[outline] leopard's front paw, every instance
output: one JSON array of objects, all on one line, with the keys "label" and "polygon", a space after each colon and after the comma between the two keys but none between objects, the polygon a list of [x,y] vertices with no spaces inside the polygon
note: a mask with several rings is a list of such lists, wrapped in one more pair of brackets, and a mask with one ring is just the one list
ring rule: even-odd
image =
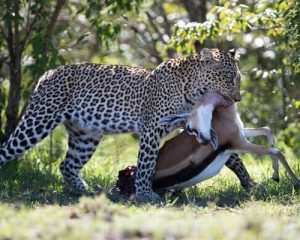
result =
[{"label": "leopard's front paw", "polygon": [[141,204],[150,203],[154,203],[158,204],[162,203],[162,199],[159,195],[152,191],[151,192],[139,193],[136,194],[136,198],[135,199],[137,203]]},{"label": "leopard's front paw", "polygon": [[260,183],[259,184],[255,184],[251,190],[250,192],[252,195],[257,194],[257,193],[262,194],[267,192],[267,190],[266,186]]},{"label": "leopard's front paw", "polygon": [[296,192],[300,192],[300,182],[299,181],[295,183],[293,183],[293,187]]}]

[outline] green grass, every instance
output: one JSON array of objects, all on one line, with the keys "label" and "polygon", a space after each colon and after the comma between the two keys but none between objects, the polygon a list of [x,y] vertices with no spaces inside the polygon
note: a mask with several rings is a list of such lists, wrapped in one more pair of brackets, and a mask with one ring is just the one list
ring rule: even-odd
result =
[{"label": "green grass", "polygon": [[[184,191],[180,197],[176,198],[166,197],[164,206],[145,205],[140,206],[131,201],[113,203],[104,194],[92,197],[84,197],[66,187],[59,173],[58,167],[66,149],[66,139],[63,131],[57,129],[53,135],[54,150],[52,160],[49,156],[49,137],[44,141],[31,150],[17,161],[7,165],[0,171],[0,239],[153,239],[281,239],[299,239],[300,233],[300,195],[293,190],[290,181],[281,167],[281,180],[279,184],[270,180],[271,172],[271,161],[268,157],[263,158],[245,154],[245,163],[255,181],[265,186],[265,191],[257,191],[251,194],[244,191],[240,186],[236,177],[226,168],[216,177]],[[138,142],[130,135],[105,137],[91,161],[87,165],[82,172],[84,178],[90,186],[102,185],[105,191],[112,187],[119,170],[127,165],[135,163],[138,149]],[[293,155],[289,149],[285,148],[288,159],[297,175],[300,176],[300,168],[299,157]]]}]

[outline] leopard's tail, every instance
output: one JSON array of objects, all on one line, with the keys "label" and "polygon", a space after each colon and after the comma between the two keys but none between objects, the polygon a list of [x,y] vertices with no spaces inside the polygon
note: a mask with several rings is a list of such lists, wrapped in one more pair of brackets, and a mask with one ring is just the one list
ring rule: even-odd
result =
[{"label": "leopard's tail", "polygon": [[[56,104],[55,102],[57,99],[60,103],[64,102],[59,99],[61,96],[54,97],[49,95],[57,93],[58,92],[52,91],[49,92],[49,87],[44,85],[40,85],[40,87],[36,87],[29,100],[23,115],[20,120],[14,132],[10,136],[6,142],[4,142],[0,148],[0,167],[6,163],[15,159],[16,157],[32,147],[36,143],[46,137],[59,123],[63,121],[62,112],[62,108],[61,104]],[[48,80],[46,74],[39,80]]]},{"label": "leopard's tail", "polygon": [[36,143],[40,141],[48,135],[52,129],[54,129],[60,121],[59,117],[50,118],[50,120],[48,115],[43,116],[43,115],[38,116],[35,118],[28,112],[26,112],[21,119],[18,124],[14,132],[10,136],[7,141],[3,143],[0,149],[0,167],[6,163],[15,159],[16,157],[32,147]]}]

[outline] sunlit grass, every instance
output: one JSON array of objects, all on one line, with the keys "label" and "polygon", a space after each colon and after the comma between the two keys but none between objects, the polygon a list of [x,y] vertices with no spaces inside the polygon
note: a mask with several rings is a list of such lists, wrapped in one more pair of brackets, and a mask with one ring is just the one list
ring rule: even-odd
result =
[{"label": "sunlit grass", "polygon": [[[0,172],[0,239],[109,239],[227,239],[297,239],[300,233],[299,207],[300,197],[292,188],[292,184],[281,167],[280,170],[281,182],[277,183],[270,180],[272,174],[271,161],[268,157],[262,157],[251,155],[244,155],[245,163],[251,175],[256,182],[264,185],[266,191],[257,191],[251,194],[244,191],[241,187],[238,180],[230,170],[224,168],[218,176],[185,191],[177,198],[165,197],[166,204],[162,206],[138,206],[133,201],[114,203],[107,199],[104,194],[97,197],[83,197],[78,193],[69,189],[64,183],[58,169],[66,150],[67,142],[65,132],[58,128],[52,135],[53,147],[52,160],[50,160],[49,137],[18,160],[4,167]],[[82,171],[83,176],[90,186],[102,185],[105,191],[112,187],[119,170],[130,164],[135,164],[138,150],[138,141],[130,134],[104,137],[95,154]],[[299,160],[285,145],[280,145],[296,173],[300,177],[300,165]]]}]

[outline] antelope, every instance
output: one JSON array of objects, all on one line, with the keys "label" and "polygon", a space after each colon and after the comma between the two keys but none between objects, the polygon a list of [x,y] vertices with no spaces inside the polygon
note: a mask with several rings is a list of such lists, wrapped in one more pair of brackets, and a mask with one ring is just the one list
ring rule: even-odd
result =
[{"label": "antelope", "polygon": [[[194,185],[199,182],[203,181],[216,175],[226,163],[232,153],[246,153],[266,154],[272,157],[274,170],[273,177],[275,180],[279,180],[278,167],[278,159],[286,170],[292,182],[295,189],[299,189],[300,182],[291,169],[287,162],[285,157],[279,150],[275,148],[274,139],[274,135],[270,129],[265,127],[261,128],[244,128],[237,111],[235,104],[227,100],[219,94],[214,92],[210,92],[203,96],[190,113],[177,113],[164,118],[159,123],[163,125],[172,125],[179,122],[186,123],[186,129],[174,138],[166,142],[159,152],[156,171],[154,178],[153,185],[154,189],[173,189],[177,190]],[[248,142],[245,138],[249,137],[262,136],[267,136],[270,147],[266,147]],[[203,131],[210,132],[211,136],[211,144],[203,144]],[[202,144],[197,141],[201,138]]]}]

